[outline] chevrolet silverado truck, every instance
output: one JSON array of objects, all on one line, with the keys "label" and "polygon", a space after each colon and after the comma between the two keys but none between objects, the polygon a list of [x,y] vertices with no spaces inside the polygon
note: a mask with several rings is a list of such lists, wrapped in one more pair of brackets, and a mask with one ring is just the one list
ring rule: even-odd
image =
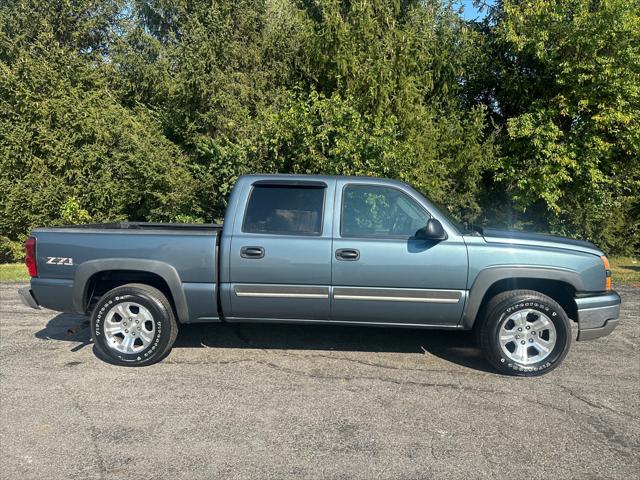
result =
[{"label": "chevrolet silverado truck", "polygon": [[577,341],[593,339],[609,334],[618,324],[620,297],[611,287],[611,274],[605,254],[589,242],[545,235],[485,229],[468,230],[411,187],[395,180],[361,177],[286,175],[250,175],[240,177],[230,196],[223,226],[150,223],[97,224],[35,229],[26,243],[26,262],[31,278],[30,287],[19,290],[23,301],[29,306],[88,315],[97,355],[117,365],[143,366],[159,361],[169,353],[181,324],[208,322],[256,322],[330,324],[460,330],[474,330],[479,346],[490,363],[501,372],[521,376],[538,376],[558,366],[567,355],[572,341],[572,323],[577,323]]}]

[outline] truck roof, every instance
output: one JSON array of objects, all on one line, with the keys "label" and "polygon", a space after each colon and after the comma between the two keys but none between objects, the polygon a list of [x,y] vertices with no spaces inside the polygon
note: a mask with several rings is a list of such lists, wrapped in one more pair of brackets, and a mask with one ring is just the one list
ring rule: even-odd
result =
[{"label": "truck roof", "polygon": [[408,186],[406,183],[398,180],[380,177],[368,176],[327,175],[305,174],[249,174],[245,175],[238,177],[251,180],[267,180],[278,179],[311,181],[315,180],[326,181],[343,179],[359,181],[369,181],[376,183],[394,184]]}]

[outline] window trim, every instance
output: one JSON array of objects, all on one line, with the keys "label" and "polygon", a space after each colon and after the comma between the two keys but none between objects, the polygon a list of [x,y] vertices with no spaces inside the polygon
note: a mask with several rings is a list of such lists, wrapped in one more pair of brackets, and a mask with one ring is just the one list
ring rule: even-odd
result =
[{"label": "window trim", "polygon": [[342,186],[340,204],[340,223],[339,238],[383,239],[392,240],[407,240],[415,237],[415,235],[383,235],[344,235],[343,231],[345,190],[351,186],[358,186],[371,187],[386,188],[396,190],[410,199],[426,214],[428,218],[434,218],[432,214],[413,196],[406,192],[402,189],[395,186],[383,184],[363,183],[348,183]]},{"label": "window trim", "polygon": [[[271,181],[259,181],[253,183],[247,196],[247,200],[244,209],[241,230],[242,234],[257,235],[282,236],[289,237],[320,237],[323,235],[324,227],[326,204],[326,197],[327,185],[323,182],[311,182],[297,181],[295,182],[287,181],[275,183]],[[320,222],[320,233],[304,233],[296,232],[292,233],[280,232],[260,232],[248,231],[245,229],[248,209],[253,194],[256,188],[297,188],[323,190],[322,206]]]},{"label": "window trim", "polygon": [[276,178],[274,179],[268,179],[258,180],[252,183],[253,186],[272,187],[287,187],[285,186],[308,188],[327,188],[327,184],[323,181],[311,180],[299,180]]}]

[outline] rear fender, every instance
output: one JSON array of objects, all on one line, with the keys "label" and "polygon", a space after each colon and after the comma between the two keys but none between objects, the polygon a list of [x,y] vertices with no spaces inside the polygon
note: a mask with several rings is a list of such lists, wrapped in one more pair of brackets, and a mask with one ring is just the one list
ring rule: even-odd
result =
[{"label": "rear fender", "polygon": [[151,273],[158,275],[166,282],[171,292],[179,321],[187,322],[189,318],[188,308],[186,298],[179,275],[174,267],[164,262],[153,260],[122,258],[94,260],[84,262],[77,267],[74,278],[72,300],[75,311],[85,313],[87,305],[85,301],[90,278],[97,273],[113,270],[132,270]]}]

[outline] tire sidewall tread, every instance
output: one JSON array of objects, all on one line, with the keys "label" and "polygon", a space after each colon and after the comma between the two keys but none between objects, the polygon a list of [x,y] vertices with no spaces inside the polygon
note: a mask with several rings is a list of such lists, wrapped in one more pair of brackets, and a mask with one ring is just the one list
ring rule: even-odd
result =
[{"label": "tire sidewall tread", "polygon": [[[141,366],[150,365],[166,357],[174,344],[178,331],[178,327],[173,310],[170,303],[166,297],[160,290],[145,284],[127,284],[115,288],[105,293],[96,304],[91,316],[91,333],[97,356],[110,363],[121,366]],[[106,343],[103,324],[104,319],[113,306],[124,301],[134,301],[141,304],[151,312],[155,325],[156,333],[151,346],[140,352],[132,354],[121,353],[109,347]]]},{"label": "tire sidewall tread", "polygon": [[[479,325],[476,326],[475,332],[477,341],[487,360],[500,372],[516,376],[538,376],[549,372],[558,366],[567,355],[571,345],[572,333],[570,321],[565,312],[559,304],[548,296],[533,290],[513,290],[498,294],[490,300],[482,312]],[[551,354],[540,362],[530,365],[518,364],[504,355],[497,340],[498,329],[507,315],[526,308],[532,308],[546,314],[555,325],[557,338],[556,344]]]}]

